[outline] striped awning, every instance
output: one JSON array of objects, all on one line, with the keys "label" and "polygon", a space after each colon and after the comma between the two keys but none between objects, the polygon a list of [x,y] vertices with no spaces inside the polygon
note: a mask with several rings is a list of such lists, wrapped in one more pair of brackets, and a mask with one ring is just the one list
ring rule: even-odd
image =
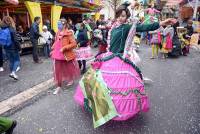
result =
[{"label": "striped awning", "polygon": [[5,1],[12,4],[17,5],[19,4],[19,1],[17,0],[3,0]]},{"label": "striped awning", "polygon": [[178,5],[185,0],[167,0],[167,1],[166,5],[169,6],[173,6]]}]

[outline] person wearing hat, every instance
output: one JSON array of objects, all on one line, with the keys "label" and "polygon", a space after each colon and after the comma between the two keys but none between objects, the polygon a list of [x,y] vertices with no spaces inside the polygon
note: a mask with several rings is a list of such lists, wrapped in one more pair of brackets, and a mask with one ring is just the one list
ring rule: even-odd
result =
[{"label": "person wearing hat", "polygon": [[0,134],[3,133],[8,134],[12,134],[15,127],[16,127],[17,123],[17,121],[13,120],[3,117],[0,116]]},{"label": "person wearing hat", "polygon": [[53,38],[52,34],[48,31],[48,28],[45,24],[43,27],[43,32],[41,34],[44,39],[46,43],[44,45],[44,52],[46,58],[47,56],[47,59],[50,55],[50,46]]}]

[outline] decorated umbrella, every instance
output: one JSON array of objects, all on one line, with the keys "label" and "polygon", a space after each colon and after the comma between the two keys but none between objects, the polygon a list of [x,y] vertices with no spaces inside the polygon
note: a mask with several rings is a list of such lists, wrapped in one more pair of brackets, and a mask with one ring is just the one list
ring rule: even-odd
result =
[{"label": "decorated umbrella", "polygon": [[15,5],[19,4],[19,1],[17,0],[3,0],[5,1]]}]

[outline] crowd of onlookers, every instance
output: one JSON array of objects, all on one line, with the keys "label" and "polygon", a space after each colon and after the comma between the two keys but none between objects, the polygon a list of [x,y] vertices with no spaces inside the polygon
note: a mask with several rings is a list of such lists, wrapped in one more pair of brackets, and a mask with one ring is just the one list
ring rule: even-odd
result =
[{"label": "crowd of onlookers", "polygon": [[[21,49],[22,51],[21,44],[24,42],[23,37],[28,37],[30,40],[32,46],[32,50],[33,62],[36,63],[42,63],[42,61],[40,57],[39,56],[38,49],[42,48],[42,52],[46,58],[50,57],[51,48],[54,41],[55,41],[55,37],[56,33],[51,28],[51,27],[50,21],[47,20],[45,21],[41,32],[39,30],[39,26],[41,22],[41,18],[39,17],[35,17],[34,21],[30,28],[31,29],[29,29],[25,31],[21,25],[16,26],[16,24],[13,19],[9,16],[5,16],[1,21],[0,19],[0,30],[6,33],[4,34],[0,34],[0,38],[6,40],[6,36],[8,36],[6,32],[7,31],[7,29],[10,34],[10,38],[6,41],[11,43],[9,44],[5,44],[4,42],[0,42],[0,72],[4,71],[3,64],[5,60],[9,60],[10,70],[11,72],[9,76],[15,80],[18,80],[18,76],[17,73],[20,69],[21,68],[20,55]],[[79,29],[80,24],[86,25],[85,24],[89,24],[90,30],[87,30],[87,36],[88,38],[87,43],[91,46],[97,47],[99,42],[98,41],[95,37],[94,34],[95,29],[101,30],[100,31],[103,36],[104,40],[107,38],[109,27],[110,29],[112,22],[110,18],[106,21],[102,18],[101,18],[95,22],[93,19],[89,18],[84,18],[82,21],[77,23],[78,24],[73,24],[72,20],[70,19],[67,20],[69,29],[73,31],[75,37],[76,36],[78,36],[76,34]],[[86,70],[84,69],[83,73]],[[84,27],[86,30],[85,26]],[[77,37],[75,38],[78,39]]]}]

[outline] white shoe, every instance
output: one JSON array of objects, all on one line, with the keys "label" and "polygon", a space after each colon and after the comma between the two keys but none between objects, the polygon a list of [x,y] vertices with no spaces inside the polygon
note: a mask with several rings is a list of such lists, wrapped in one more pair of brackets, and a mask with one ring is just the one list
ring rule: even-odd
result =
[{"label": "white shoe", "polygon": [[18,76],[13,72],[8,76],[10,77],[14,79],[14,80],[18,80]]},{"label": "white shoe", "polygon": [[4,68],[2,67],[0,67],[0,72],[3,72],[4,70]]},{"label": "white shoe", "polygon": [[16,70],[16,72],[20,71],[21,68],[18,66]]},{"label": "white shoe", "polygon": [[61,87],[57,87],[53,93],[55,95],[56,95],[61,91]]},{"label": "white shoe", "polygon": [[153,80],[149,78],[145,77],[143,77],[144,82],[149,82],[147,81],[152,82],[153,82]]}]

